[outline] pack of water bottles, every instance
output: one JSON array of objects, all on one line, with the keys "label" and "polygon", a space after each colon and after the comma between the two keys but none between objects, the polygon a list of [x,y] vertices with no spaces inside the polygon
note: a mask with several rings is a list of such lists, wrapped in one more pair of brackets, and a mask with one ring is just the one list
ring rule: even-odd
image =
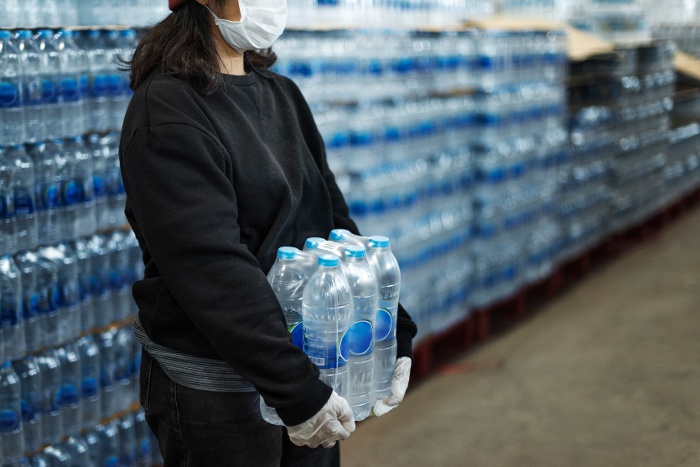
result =
[{"label": "pack of water bottles", "polygon": [[90,131],[103,132],[120,129],[131,94],[128,72],[120,71],[120,59],[129,60],[135,47],[136,33],[134,29],[114,30],[85,30],[81,31],[41,29],[36,31],[21,29],[14,31],[0,30],[0,146],[5,146],[77,137]]},{"label": "pack of water bottles", "polygon": [[167,2],[155,0],[4,0],[0,5],[0,28],[31,28],[69,26],[85,26],[90,27],[99,26],[128,25],[132,27],[141,26],[148,26],[156,23],[168,14]]},{"label": "pack of water bottles", "polygon": [[[314,237],[306,240],[303,251],[293,247],[283,247],[278,250],[278,257],[268,274],[267,278],[283,310],[294,344],[303,349],[313,363],[319,367],[321,379],[349,402],[356,420],[363,420],[369,415],[375,401],[391,395],[391,381],[397,356],[396,323],[402,273],[392,252],[389,239],[383,236],[361,237],[339,228],[330,232],[330,240]],[[282,424],[275,411],[261,400],[261,412],[266,422]]]},{"label": "pack of water bottles", "polygon": [[573,8],[570,22],[573,26],[619,44],[639,44],[651,39],[651,30],[643,4],[640,0],[584,0],[577,3]]},{"label": "pack of water bottles", "polygon": [[664,169],[664,176],[666,184],[663,200],[664,204],[670,204],[700,186],[700,126],[697,122],[674,129],[669,132],[669,153],[666,165]]}]

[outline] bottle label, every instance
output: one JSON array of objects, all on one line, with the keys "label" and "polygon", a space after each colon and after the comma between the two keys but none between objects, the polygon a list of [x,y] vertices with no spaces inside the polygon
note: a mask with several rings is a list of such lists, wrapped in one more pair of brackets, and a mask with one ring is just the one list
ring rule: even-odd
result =
[{"label": "bottle label", "polygon": [[376,313],[375,318],[375,323],[374,336],[375,342],[382,342],[388,340],[392,340],[395,336],[395,328],[391,313],[388,309],[379,308]]},{"label": "bottle label", "polygon": [[20,417],[18,413],[13,410],[5,409],[0,412],[0,434],[12,433],[13,432],[20,429]]},{"label": "bottle label", "polygon": [[71,206],[76,204],[82,201],[83,197],[83,189],[82,184],[77,181],[69,181],[64,184],[62,192],[62,204],[65,206]]},{"label": "bottle label", "polygon": [[4,193],[0,192],[0,219],[10,219],[14,218],[15,214],[15,210],[14,195],[12,192],[6,192]]},{"label": "bottle label", "polygon": [[15,215],[28,215],[34,213],[35,211],[34,197],[32,195],[31,190],[24,186],[20,186],[15,188],[14,196],[15,198]]},{"label": "bottle label", "polygon": [[96,75],[91,77],[89,81],[89,92],[90,96],[95,97],[105,97],[108,95],[109,83],[109,75]]},{"label": "bottle label", "polygon": [[20,321],[22,314],[20,304],[16,301],[14,291],[6,289],[3,289],[1,293],[0,321],[1,327],[17,325]]},{"label": "bottle label", "polygon": [[101,198],[107,195],[107,191],[105,181],[101,175],[95,174],[93,176],[93,190],[95,198]]},{"label": "bottle label", "polygon": [[38,183],[35,188],[36,208],[38,211],[51,210],[55,209],[59,207],[59,190],[56,184],[52,183]]},{"label": "bottle label", "polygon": [[19,107],[21,104],[21,99],[20,90],[19,86],[15,83],[11,81],[0,81],[0,108],[8,108]]},{"label": "bottle label", "polygon": [[78,282],[78,291],[79,301],[83,302],[91,298],[91,277],[88,275],[83,273],[79,273]]},{"label": "bottle label", "polygon": [[64,307],[72,306],[78,303],[79,299],[78,286],[75,281],[71,280],[64,282],[61,288],[61,295],[59,299],[59,304]]},{"label": "bottle label", "polygon": [[372,354],[374,347],[374,332],[371,322],[364,320],[353,323],[343,336],[340,343],[341,355],[343,359],[348,360],[354,356],[364,356]]},{"label": "bottle label", "polygon": [[92,177],[86,177],[81,179],[82,189],[82,195],[81,202],[86,203],[92,202],[94,199],[94,188],[93,181]]},{"label": "bottle label", "polygon": [[120,75],[116,74],[106,75],[106,84],[107,88],[106,91],[108,96],[114,97],[121,96],[123,93],[122,80]]},{"label": "bottle label", "polygon": [[125,191],[120,171],[117,169],[108,171],[106,175],[106,191],[109,196],[122,195]]},{"label": "bottle label", "polygon": [[49,79],[45,78],[41,80],[41,99],[43,103],[59,103],[59,95],[57,91],[56,85],[54,81]]},{"label": "bottle label", "polygon": [[293,344],[297,347],[303,350],[304,346],[303,321],[295,325],[287,328],[291,335]]},{"label": "bottle label", "polygon": [[23,316],[26,321],[38,315],[39,305],[39,294],[35,292],[36,293],[32,293],[25,297],[23,304]]},{"label": "bottle label", "polygon": [[78,102],[81,98],[81,94],[80,83],[77,78],[64,78],[60,81],[59,90],[59,99],[63,102]]},{"label": "bottle label", "polygon": [[21,414],[23,422],[28,422],[34,420],[36,417],[36,413],[31,403],[25,399],[21,399]]},{"label": "bottle label", "polygon": [[91,275],[90,280],[90,289],[93,295],[97,296],[101,296],[105,295],[109,292],[109,288],[107,286],[107,282],[102,280],[101,274],[95,274]]},{"label": "bottle label", "polygon": [[56,395],[56,398],[59,403],[59,406],[67,406],[72,405],[78,403],[79,399],[79,393],[77,388],[75,384],[69,383],[63,383],[60,388]]},{"label": "bottle label", "polygon": [[83,100],[84,99],[88,98],[90,94],[90,89],[89,80],[88,76],[84,75],[79,77],[79,86],[80,96]]}]

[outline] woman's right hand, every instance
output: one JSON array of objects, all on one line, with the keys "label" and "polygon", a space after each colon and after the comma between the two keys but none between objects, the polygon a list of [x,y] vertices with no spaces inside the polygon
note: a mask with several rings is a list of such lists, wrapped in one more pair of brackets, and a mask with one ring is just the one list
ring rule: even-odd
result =
[{"label": "woman's right hand", "polygon": [[293,444],[300,446],[306,445],[312,448],[320,446],[327,448],[334,446],[338,440],[346,440],[355,429],[355,423],[351,408],[346,400],[333,391],[328,401],[316,414],[301,424],[287,427],[288,434]]}]

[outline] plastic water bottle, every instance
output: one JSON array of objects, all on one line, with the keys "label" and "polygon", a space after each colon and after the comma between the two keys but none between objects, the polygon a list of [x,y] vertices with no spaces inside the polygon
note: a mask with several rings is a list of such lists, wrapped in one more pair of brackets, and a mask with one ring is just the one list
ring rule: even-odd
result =
[{"label": "plastic water bottle", "polygon": [[131,290],[129,280],[131,267],[129,253],[130,255],[129,247],[125,233],[120,230],[115,230],[108,238],[107,247],[110,253],[110,287],[112,290],[112,296],[114,315],[114,319],[117,321],[123,320],[129,316],[132,308],[131,303]]},{"label": "plastic water bottle", "polygon": [[349,355],[342,353],[347,343],[342,340],[349,326],[350,315],[352,311],[352,297],[348,283],[340,268],[340,258],[325,254],[318,257],[318,269],[310,278],[304,290],[302,301],[302,314],[304,325],[304,350],[314,364],[319,367],[321,380],[334,388],[337,393],[343,397],[347,397],[348,379],[348,370],[347,366]]},{"label": "plastic water bottle", "polygon": [[15,460],[23,456],[24,449],[24,441],[22,427],[21,393],[20,380],[9,361],[6,361],[0,368],[0,443],[4,460]]},{"label": "plastic water bottle", "polygon": [[100,466],[101,452],[101,442],[99,434],[95,429],[96,425],[91,425],[90,431],[86,431],[82,436],[83,439],[88,448],[89,456],[93,466]]},{"label": "plastic water bottle", "polygon": [[43,453],[37,453],[33,455],[28,459],[30,467],[52,467],[49,458]]},{"label": "plastic water bottle", "polygon": [[365,257],[365,250],[363,246],[349,245],[346,249],[343,271],[350,287],[353,305],[350,320],[350,326],[344,339],[349,339],[348,348],[349,361],[348,366],[349,375],[348,400],[356,420],[363,420],[369,415],[372,405],[374,358],[374,324],[378,301],[378,287],[376,277]]},{"label": "plastic water bottle", "polygon": [[122,123],[128,100],[123,89],[123,84],[122,73],[117,70],[121,53],[119,31],[109,29],[101,31],[101,46],[104,50],[107,62],[104,71],[103,77],[105,78],[107,102],[107,129],[117,130],[121,128]]},{"label": "plastic water bottle", "polygon": [[83,337],[76,342],[81,362],[81,384],[80,388],[82,405],[82,429],[87,429],[96,425],[102,417],[102,413],[100,383],[101,357],[99,348],[92,335],[88,335]]},{"label": "plastic water bottle", "polygon": [[[21,144],[26,140],[25,135],[24,124],[25,120],[23,104],[24,100],[23,91],[24,74],[21,58],[19,52],[12,42],[12,37],[10,31],[0,31],[0,146],[4,145]],[[0,24],[7,18],[0,12]],[[0,10],[7,4],[0,6]]]},{"label": "plastic water bottle", "polygon": [[61,240],[69,240],[77,237],[76,231],[77,219],[77,206],[81,195],[80,191],[81,185],[75,182],[76,173],[75,160],[72,154],[66,150],[63,139],[55,139],[47,142],[47,151],[54,157],[55,177],[55,183],[58,190],[58,203],[59,207],[55,220],[55,231],[56,241]]},{"label": "plastic water bottle", "polygon": [[125,190],[121,174],[118,151],[119,151],[120,132],[110,132],[102,138],[103,143],[106,148],[106,176],[105,180],[108,199],[108,227],[121,227],[127,224],[124,212],[126,197]]},{"label": "plastic water bottle", "polygon": [[25,139],[30,142],[45,140],[46,132],[46,118],[42,82],[48,66],[45,59],[37,48],[33,40],[31,30],[19,30],[13,40],[21,56],[24,73],[22,96],[22,104],[24,116]]},{"label": "plastic water bottle", "polygon": [[23,298],[22,291],[21,275],[11,255],[0,256],[0,319],[4,357],[8,360],[14,360],[22,357],[26,351],[26,342],[25,338],[22,305]]},{"label": "plastic water bottle", "polygon": [[39,365],[35,356],[29,355],[23,359],[13,362],[13,367],[20,380],[21,391],[22,399],[21,403],[22,411],[22,421],[24,437],[24,443],[26,452],[34,452],[38,450],[42,443],[42,420],[41,416],[42,400],[42,376],[40,370]]},{"label": "plastic water bottle", "polygon": [[81,42],[83,48],[86,52],[89,73],[88,86],[89,94],[87,119],[88,129],[95,131],[106,131],[109,127],[109,95],[110,77],[113,73],[113,67],[110,62],[111,58],[106,49],[101,32],[98,30],[89,30],[84,32]]},{"label": "plastic water bottle", "polygon": [[63,435],[77,435],[82,427],[81,385],[82,379],[81,364],[80,355],[75,343],[70,342],[55,350],[56,354],[61,366],[61,384],[59,392],[57,396],[61,410],[63,414]]},{"label": "plastic water bottle", "polygon": [[101,333],[96,337],[100,352],[100,388],[102,399],[102,418],[112,417],[118,410],[118,402],[117,398],[118,394],[116,377],[117,369],[117,360],[115,341],[115,331],[112,330]]},{"label": "plastic water bottle", "polygon": [[14,257],[15,262],[20,275],[22,287],[22,310],[26,348],[27,353],[32,353],[38,351],[42,345],[41,326],[39,314],[39,292],[37,286],[37,275],[36,268],[37,258],[35,253],[31,251],[26,251],[18,253]]},{"label": "plastic water bottle", "polygon": [[96,230],[103,230],[110,227],[109,220],[109,215],[107,203],[108,199],[106,182],[107,176],[107,155],[108,150],[100,134],[96,133],[91,133],[85,136],[85,142],[87,147],[91,154],[91,158],[93,163],[93,193],[95,202]]},{"label": "plastic water bottle", "polygon": [[94,328],[95,311],[91,285],[92,273],[92,263],[87,239],[83,238],[79,238],[71,242],[71,247],[75,253],[78,271],[78,294],[80,306],[80,332],[84,333]]},{"label": "plastic water bottle", "polygon": [[133,413],[129,413],[121,418],[118,422],[119,424],[119,442],[120,452],[119,454],[121,465],[126,466],[131,466],[135,465],[138,449],[136,427]]},{"label": "plastic water bottle", "polygon": [[0,147],[0,254],[6,254],[14,252],[15,238],[14,185],[15,170],[13,163],[7,156],[4,150]]},{"label": "plastic water bottle", "polygon": [[[122,71],[118,70],[121,82],[120,89],[120,93],[114,101],[113,116],[112,128],[117,129],[121,129],[125,114],[133,93],[130,87],[130,74],[129,70]],[[115,49],[115,59],[120,60],[114,67],[123,67],[121,60],[130,61],[136,46],[136,31],[133,29],[120,30]]]},{"label": "plastic water bottle", "polygon": [[53,36],[54,47],[60,51],[60,74],[58,90],[61,107],[61,117],[62,129],[60,137],[64,137],[83,134],[87,131],[86,127],[85,102],[82,86],[87,83],[87,58],[85,52],[77,46],[73,37],[78,33],[63,29]]},{"label": "plastic water bottle", "polygon": [[377,280],[379,288],[379,304],[375,320],[375,367],[374,371],[375,387],[374,399],[391,396],[391,381],[397,357],[396,324],[401,279],[399,266],[391,250],[389,238],[381,236],[372,236],[369,241],[371,252],[371,261]]},{"label": "plastic water bottle", "polygon": [[133,357],[134,347],[133,342],[135,339],[133,332],[130,326],[119,328],[114,335],[115,371],[116,391],[117,407],[119,411],[127,410],[134,401],[132,397],[134,393],[131,391],[133,379],[132,373],[134,356]]},{"label": "plastic water bottle", "polygon": [[59,442],[62,436],[63,430],[63,413],[60,406],[60,393],[62,376],[60,362],[56,355],[54,350],[48,350],[37,356],[37,361],[41,375],[42,391],[41,400],[42,436],[43,444],[54,444]]},{"label": "plastic water bottle", "polygon": [[34,163],[25,150],[24,145],[15,145],[6,148],[6,158],[14,163],[15,170],[14,178],[15,234],[15,250],[19,251],[34,248],[38,245],[38,227],[36,214],[35,189],[35,170]]},{"label": "plastic water bottle", "polygon": [[45,131],[43,139],[59,138],[63,136],[63,126],[60,95],[61,65],[61,53],[55,46],[53,39],[53,32],[47,29],[43,29],[38,31],[34,38],[34,42],[42,57],[42,61],[45,67],[41,77],[42,97],[45,119]]},{"label": "plastic water bottle", "polygon": [[94,465],[91,460],[89,446],[85,440],[80,436],[71,436],[59,446],[72,458],[71,467],[93,467]]},{"label": "plastic water bottle", "polygon": [[37,280],[38,308],[39,318],[41,333],[41,341],[42,347],[47,347],[56,345],[64,340],[63,329],[61,324],[62,314],[59,307],[60,291],[60,287],[58,273],[58,266],[54,260],[57,254],[54,247],[47,246],[37,249],[36,256],[35,271]]},{"label": "plastic water bottle", "polygon": [[74,340],[79,336],[81,328],[81,316],[79,292],[79,274],[78,261],[74,250],[70,242],[62,242],[55,247],[50,249],[45,250],[53,254],[52,260],[56,263],[59,283],[59,307],[61,331],[64,340]]},{"label": "plastic water bottle", "polygon": [[64,144],[68,159],[67,160],[69,164],[73,164],[73,184],[69,187],[75,191],[65,191],[65,196],[67,197],[66,204],[71,204],[75,203],[76,207],[75,220],[75,232],[76,236],[84,236],[93,234],[96,229],[96,219],[93,178],[94,172],[92,158],[92,154],[87,148],[81,136],[74,136],[66,138]]},{"label": "plastic water bottle", "polygon": [[120,441],[119,434],[119,424],[116,419],[105,424],[100,425],[96,428],[100,438],[100,449],[101,447],[100,461],[99,465],[108,466],[121,466],[119,457],[120,449],[119,445]]},{"label": "plastic water bottle", "polygon": [[151,458],[151,433],[145,417],[145,413],[143,409],[138,409],[134,415],[134,422],[136,434],[137,446],[136,461],[135,465],[138,467],[149,467],[152,465]]},{"label": "plastic water bottle", "polygon": [[[283,311],[293,343],[300,349],[304,348],[303,340],[302,299],[305,285],[315,268],[310,267],[311,258],[316,262],[316,256],[299,250],[293,247],[282,247],[278,249],[277,260],[267,274],[267,279]],[[274,409],[266,405],[264,400],[260,398],[261,416],[269,423],[277,425],[284,425]]]},{"label": "plastic water bottle", "polygon": [[36,205],[35,216],[37,220],[37,244],[45,245],[58,241],[57,222],[57,217],[59,213],[59,189],[56,182],[56,155],[49,150],[44,142],[36,142],[26,144],[26,150],[33,163],[34,169],[34,197]]},{"label": "plastic water bottle", "polygon": [[112,302],[112,291],[110,287],[110,253],[107,247],[107,242],[105,236],[100,233],[89,238],[88,243],[91,258],[92,270],[91,288],[93,296],[95,314],[94,323],[96,327],[102,327],[111,324],[114,320],[114,312]]},{"label": "plastic water bottle", "polygon": [[51,467],[69,467],[74,465],[72,456],[65,450],[63,446],[59,445],[53,445],[45,448],[43,452],[43,455],[48,462]]}]

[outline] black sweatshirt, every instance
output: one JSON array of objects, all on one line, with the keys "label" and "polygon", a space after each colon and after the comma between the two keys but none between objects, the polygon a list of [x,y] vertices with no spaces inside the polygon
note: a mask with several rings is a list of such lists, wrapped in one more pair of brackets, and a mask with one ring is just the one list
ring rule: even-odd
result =
[{"label": "black sweatshirt", "polygon": [[[126,214],[143,251],[146,276],[132,287],[141,321],[149,337],[157,343],[191,355],[226,360],[232,368],[254,385],[269,406],[275,407],[286,425],[300,424],[321,409],[332,390],[318,379],[319,370],[291,341],[281,307],[266,279],[280,246],[302,246],[308,236],[326,237],[334,227],[358,232],[327,163],[323,142],[304,98],[292,80],[273,74],[264,76],[254,71],[244,76],[224,75],[226,87],[206,96],[182,80],[156,72],[137,88],[126,113],[120,148],[121,168],[127,195]],[[411,340],[417,330],[407,313],[400,307],[397,325],[398,356],[411,356]]]}]

